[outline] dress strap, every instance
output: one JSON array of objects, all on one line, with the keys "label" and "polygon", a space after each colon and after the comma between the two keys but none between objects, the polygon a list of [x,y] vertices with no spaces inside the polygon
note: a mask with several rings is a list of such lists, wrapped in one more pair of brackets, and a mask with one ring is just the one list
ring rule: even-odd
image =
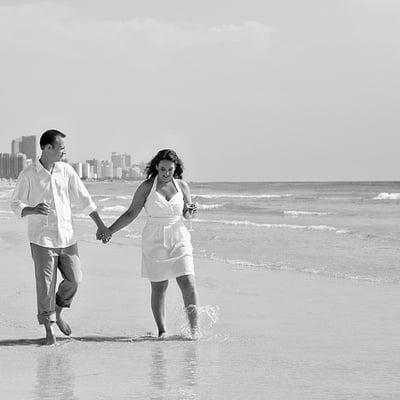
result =
[{"label": "dress strap", "polygon": [[153,184],[150,192],[149,195],[155,193],[156,191],[156,189],[158,176],[157,174],[154,178]]},{"label": "dress strap", "polygon": [[173,182],[178,193],[180,192],[181,194],[182,192],[181,188],[179,184],[175,178],[172,178]]}]

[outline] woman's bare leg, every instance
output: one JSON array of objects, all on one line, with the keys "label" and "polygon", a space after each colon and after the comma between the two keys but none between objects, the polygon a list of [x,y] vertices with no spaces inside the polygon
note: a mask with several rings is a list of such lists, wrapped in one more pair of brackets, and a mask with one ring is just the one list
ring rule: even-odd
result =
[{"label": "woman's bare leg", "polygon": [[151,282],[151,286],[152,290],[151,295],[151,305],[153,314],[158,328],[158,332],[159,336],[161,336],[166,333],[166,313],[165,308],[166,292],[168,285],[168,280],[164,281],[156,282]]},{"label": "woman's bare leg", "polygon": [[192,335],[198,334],[198,312],[197,308],[198,298],[195,282],[195,278],[194,275],[185,275],[177,278],[177,283],[181,290],[191,329]]}]

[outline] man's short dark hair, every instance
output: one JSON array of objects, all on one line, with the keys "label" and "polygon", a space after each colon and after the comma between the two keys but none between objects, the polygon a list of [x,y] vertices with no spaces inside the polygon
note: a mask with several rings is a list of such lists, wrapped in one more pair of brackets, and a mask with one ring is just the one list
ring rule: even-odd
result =
[{"label": "man's short dark hair", "polygon": [[43,133],[40,138],[40,148],[43,150],[46,145],[49,144],[53,146],[55,142],[57,137],[65,138],[66,136],[65,134],[57,130],[51,129],[53,130],[48,130]]}]

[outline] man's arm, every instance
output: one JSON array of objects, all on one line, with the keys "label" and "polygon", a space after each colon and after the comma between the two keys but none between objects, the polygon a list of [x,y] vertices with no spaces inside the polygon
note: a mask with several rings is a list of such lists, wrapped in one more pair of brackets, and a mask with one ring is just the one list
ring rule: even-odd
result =
[{"label": "man's arm", "polygon": [[96,224],[98,229],[97,228],[96,236],[97,240],[108,241],[110,240],[112,235],[108,228],[106,227],[101,218],[96,210],[92,212],[89,215],[91,218]]},{"label": "man's arm", "polygon": [[77,201],[84,213],[87,213],[95,223],[97,227],[96,238],[109,241],[108,240],[112,237],[102,220],[97,211],[97,208],[90,195],[87,189],[75,171],[71,166],[70,171],[70,176],[69,189],[71,192],[72,198]]},{"label": "man's arm", "polygon": [[13,192],[11,197],[10,206],[12,210],[17,216],[22,217],[29,214],[24,213],[24,208],[33,208],[28,206],[29,184],[28,179],[24,175],[22,171],[18,178],[16,186]]}]

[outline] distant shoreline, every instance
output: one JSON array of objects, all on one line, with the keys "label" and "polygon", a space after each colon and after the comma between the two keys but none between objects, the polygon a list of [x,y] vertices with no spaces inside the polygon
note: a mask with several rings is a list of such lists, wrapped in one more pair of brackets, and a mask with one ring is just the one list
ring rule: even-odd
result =
[{"label": "distant shoreline", "polygon": [[[189,181],[189,183],[194,184],[230,184],[234,183],[239,184],[247,184],[251,183],[258,184],[328,184],[395,184],[400,184],[400,179],[399,181],[387,180],[357,180],[353,181],[349,180],[343,180],[311,181],[303,180],[305,181],[278,181],[280,180],[272,181],[252,181]],[[83,182],[97,183],[130,182],[140,182],[146,179],[119,179],[118,178],[112,179],[89,179],[81,178]],[[12,184],[16,183],[17,179],[7,178],[0,178],[0,183],[7,183]]]}]

